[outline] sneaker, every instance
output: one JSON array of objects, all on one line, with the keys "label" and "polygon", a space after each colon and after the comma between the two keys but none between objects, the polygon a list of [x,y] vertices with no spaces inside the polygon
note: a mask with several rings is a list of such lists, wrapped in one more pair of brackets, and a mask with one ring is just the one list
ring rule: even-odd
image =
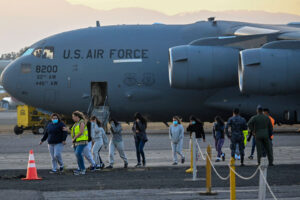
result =
[{"label": "sneaker", "polygon": [[61,166],[59,169],[60,172],[63,172],[64,170],[64,166]]},{"label": "sneaker", "polygon": [[253,160],[253,156],[251,154],[248,158],[251,160]]},{"label": "sneaker", "polygon": [[50,170],[49,173],[51,174],[55,174],[59,172],[56,170]]},{"label": "sneaker", "polygon": [[178,163],[177,162],[173,162],[172,165],[177,165]]},{"label": "sneaker", "polygon": [[185,161],[185,157],[184,156],[181,160],[182,165]]},{"label": "sneaker", "polygon": [[240,164],[241,168],[242,167],[246,165],[243,163]]},{"label": "sneaker", "polygon": [[95,171],[96,170],[96,166],[91,166],[90,169],[90,171]]},{"label": "sneaker", "polygon": [[96,165],[96,169],[95,167],[96,170],[101,170],[101,166],[100,165]]},{"label": "sneaker", "polygon": [[216,157],[218,158],[214,161],[216,162],[220,162],[221,160],[221,158],[220,157]]},{"label": "sneaker", "polygon": [[113,167],[114,166],[110,165],[105,168],[107,169],[112,169]]},{"label": "sneaker", "polygon": [[74,175],[85,175],[86,171],[87,170],[80,170],[78,171],[77,169],[75,172],[74,170]]},{"label": "sneaker", "polygon": [[137,163],[135,166],[136,168],[141,167],[141,163]]},{"label": "sneaker", "polygon": [[128,168],[128,163],[124,163],[124,168]]},{"label": "sneaker", "polygon": [[221,157],[222,157],[222,161],[225,161],[225,153],[223,153]]},{"label": "sneaker", "polygon": [[103,163],[102,164],[101,162],[100,167],[102,170],[105,166],[105,164]]},{"label": "sneaker", "polygon": [[146,161],[142,161],[143,166],[145,167],[146,165]]}]

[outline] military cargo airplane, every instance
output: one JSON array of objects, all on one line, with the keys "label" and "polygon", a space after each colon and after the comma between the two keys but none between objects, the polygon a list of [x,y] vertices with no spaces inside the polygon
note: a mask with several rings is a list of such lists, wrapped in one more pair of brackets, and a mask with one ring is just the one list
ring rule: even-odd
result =
[{"label": "military cargo airplane", "polygon": [[226,119],[230,116],[234,107],[238,107],[246,118],[253,115],[258,104],[269,108],[276,119],[285,123],[298,123],[300,119],[300,86],[300,23],[292,23],[285,25],[266,25],[240,22],[218,21],[212,17],[207,20],[185,25],[166,25],[162,24],[144,25],[121,25],[101,27],[98,22],[96,27],[92,27],[60,33],[44,39],[34,44],[20,57],[7,66],[1,76],[2,83],[6,91],[18,100],[42,110],[70,115],[75,109],[88,113],[99,108],[106,108],[111,115],[122,121],[131,121],[135,112],[139,112],[145,115],[150,121],[170,121],[173,115],[180,115],[185,121],[192,113],[204,121],[212,121],[215,115],[220,115]]}]

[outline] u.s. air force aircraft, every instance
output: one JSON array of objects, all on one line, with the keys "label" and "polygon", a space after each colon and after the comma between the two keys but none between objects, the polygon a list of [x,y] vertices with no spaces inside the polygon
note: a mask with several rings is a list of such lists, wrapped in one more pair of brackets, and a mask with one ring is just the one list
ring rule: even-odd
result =
[{"label": "u.s. air force aircraft", "polygon": [[111,115],[123,121],[131,121],[133,114],[138,111],[146,115],[150,121],[169,121],[173,115],[177,114],[186,119],[191,114],[198,116],[204,121],[211,121],[217,115],[228,117],[234,107],[240,108],[245,118],[255,113],[255,108],[259,104],[270,109],[274,117],[287,123],[296,123],[300,121],[300,23],[292,23],[285,25],[264,25],[239,22],[217,21],[212,17],[207,20],[185,25],[166,25],[162,24],[144,25],[124,25],[100,27],[99,23],[94,27],[87,28],[61,33],[44,39],[34,44],[19,58],[13,62],[6,68],[1,77],[3,86],[12,96],[25,103],[46,111],[55,112],[69,115],[74,109],[89,113],[99,108],[106,108]]}]

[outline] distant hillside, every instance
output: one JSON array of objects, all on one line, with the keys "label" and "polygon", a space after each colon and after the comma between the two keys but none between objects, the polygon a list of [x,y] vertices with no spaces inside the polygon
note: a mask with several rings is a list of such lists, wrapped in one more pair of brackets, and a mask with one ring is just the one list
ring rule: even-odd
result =
[{"label": "distant hillside", "polygon": [[157,22],[169,24],[177,24],[192,23],[201,20],[205,20],[209,17],[214,16],[220,20],[228,20],[272,24],[283,24],[294,21],[300,21],[300,16],[281,13],[271,13],[260,11],[234,11],[214,12],[205,10],[189,13],[181,13],[176,15],[170,16],[164,14],[156,11],[139,8],[121,8],[108,11],[98,10],[79,5],[72,5],[64,0],[28,0],[24,1],[16,0],[0,1],[0,55],[9,52],[16,51],[37,41],[52,34],[74,29],[91,26],[95,26],[96,20],[100,20],[101,25],[122,24],[151,24]]}]

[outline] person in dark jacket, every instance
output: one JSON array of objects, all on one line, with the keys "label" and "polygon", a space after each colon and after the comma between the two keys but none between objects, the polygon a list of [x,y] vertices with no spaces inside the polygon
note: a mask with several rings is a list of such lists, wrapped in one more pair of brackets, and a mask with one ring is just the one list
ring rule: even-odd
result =
[{"label": "person in dark jacket", "polygon": [[[66,144],[67,132],[62,129],[66,126],[65,125],[61,120],[60,116],[56,113],[53,113],[51,116],[52,123],[51,121],[47,126],[43,137],[41,140],[40,145],[47,139],[48,142],[48,146],[50,154],[52,161],[52,169],[49,173],[57,173],[58,171],[62,172],[64,168],[64,164],[63,162],[61,153],[63,149],[63,146]],[[57,163],[60,165],[59,170]]]},{"label": "person in dark jacket", "polygon": [[134,136],[136,149],[137,161],[137,165],[134,167],[141,167],[141,156],[142,158],[142,163],[144,167],[146,164],[145,156],[144,151],[144,146],[145,144],[148,140],[146,133],[147,123],[146,119],[139,113],[135,113],[134,118],[135,120],[133,124],[132,131],[133,131],[135,135]]},{"label": "person in dark jacket", "polygon": [[249,120],[248,125],[250,130],[253,134],[255,137],[256,146],[257,150],[257,157],[258,165],[260,165],[260,161],[262,156],[263,147],[264,148],[267,154],[269,163],[269,166],[273,166],[273,153],[270,140],[270,132],[273,132],[273,127],[271,121],[269,117],[263,114],[263,110],[261,106],[259,104],[257,107],[257,115],[254,116]]},{"label": "person in dark jacket", "polygon": [[[242,117],[240,115],[240,110],[237,108],[236,107],[233,111],[233,116],[230,118],[229,118],[227,123],[225,127],[226,134],[231,141],[231,146],[230,144],[231,150],[231,157],[235,159],[236,147],[236,145],[239,145],[239,150],[241,157],[241,166],[244,166],[244,137],[243,130],[247,130],[248,127],[247,126],[246,120]],[[230,134],[228,130],[229,128],[231,129],[231,133]]]},{"label": "person in dark jacket", "polygon": [[[191,115],[189,119],[190,121],[188,128],[187,126],[187,131],[190,132],[190,137],[192,137],[192,133],[195,132],[195,135],[196,141],[199,145],[201,141],[202,138],[203,142],[205,142],[205,134],[203,126],[203,122],[199,119],[192,115]],[[197,146],[196,148],[196,160],[197,160],[199,156],[199,151]]]},{"label": "person in dark jacket", "polygon": [[221,160],[225,161],[225,153],[222,152],[222,147],[224,143],[225,139],[225,124],[221,117],[220,116],[216,116],[215,119],[215,121],[213,125],[213,136],[215,140],[215,146],[216,150],[218,153],[217,157],[216,162],[220,162]]}]

